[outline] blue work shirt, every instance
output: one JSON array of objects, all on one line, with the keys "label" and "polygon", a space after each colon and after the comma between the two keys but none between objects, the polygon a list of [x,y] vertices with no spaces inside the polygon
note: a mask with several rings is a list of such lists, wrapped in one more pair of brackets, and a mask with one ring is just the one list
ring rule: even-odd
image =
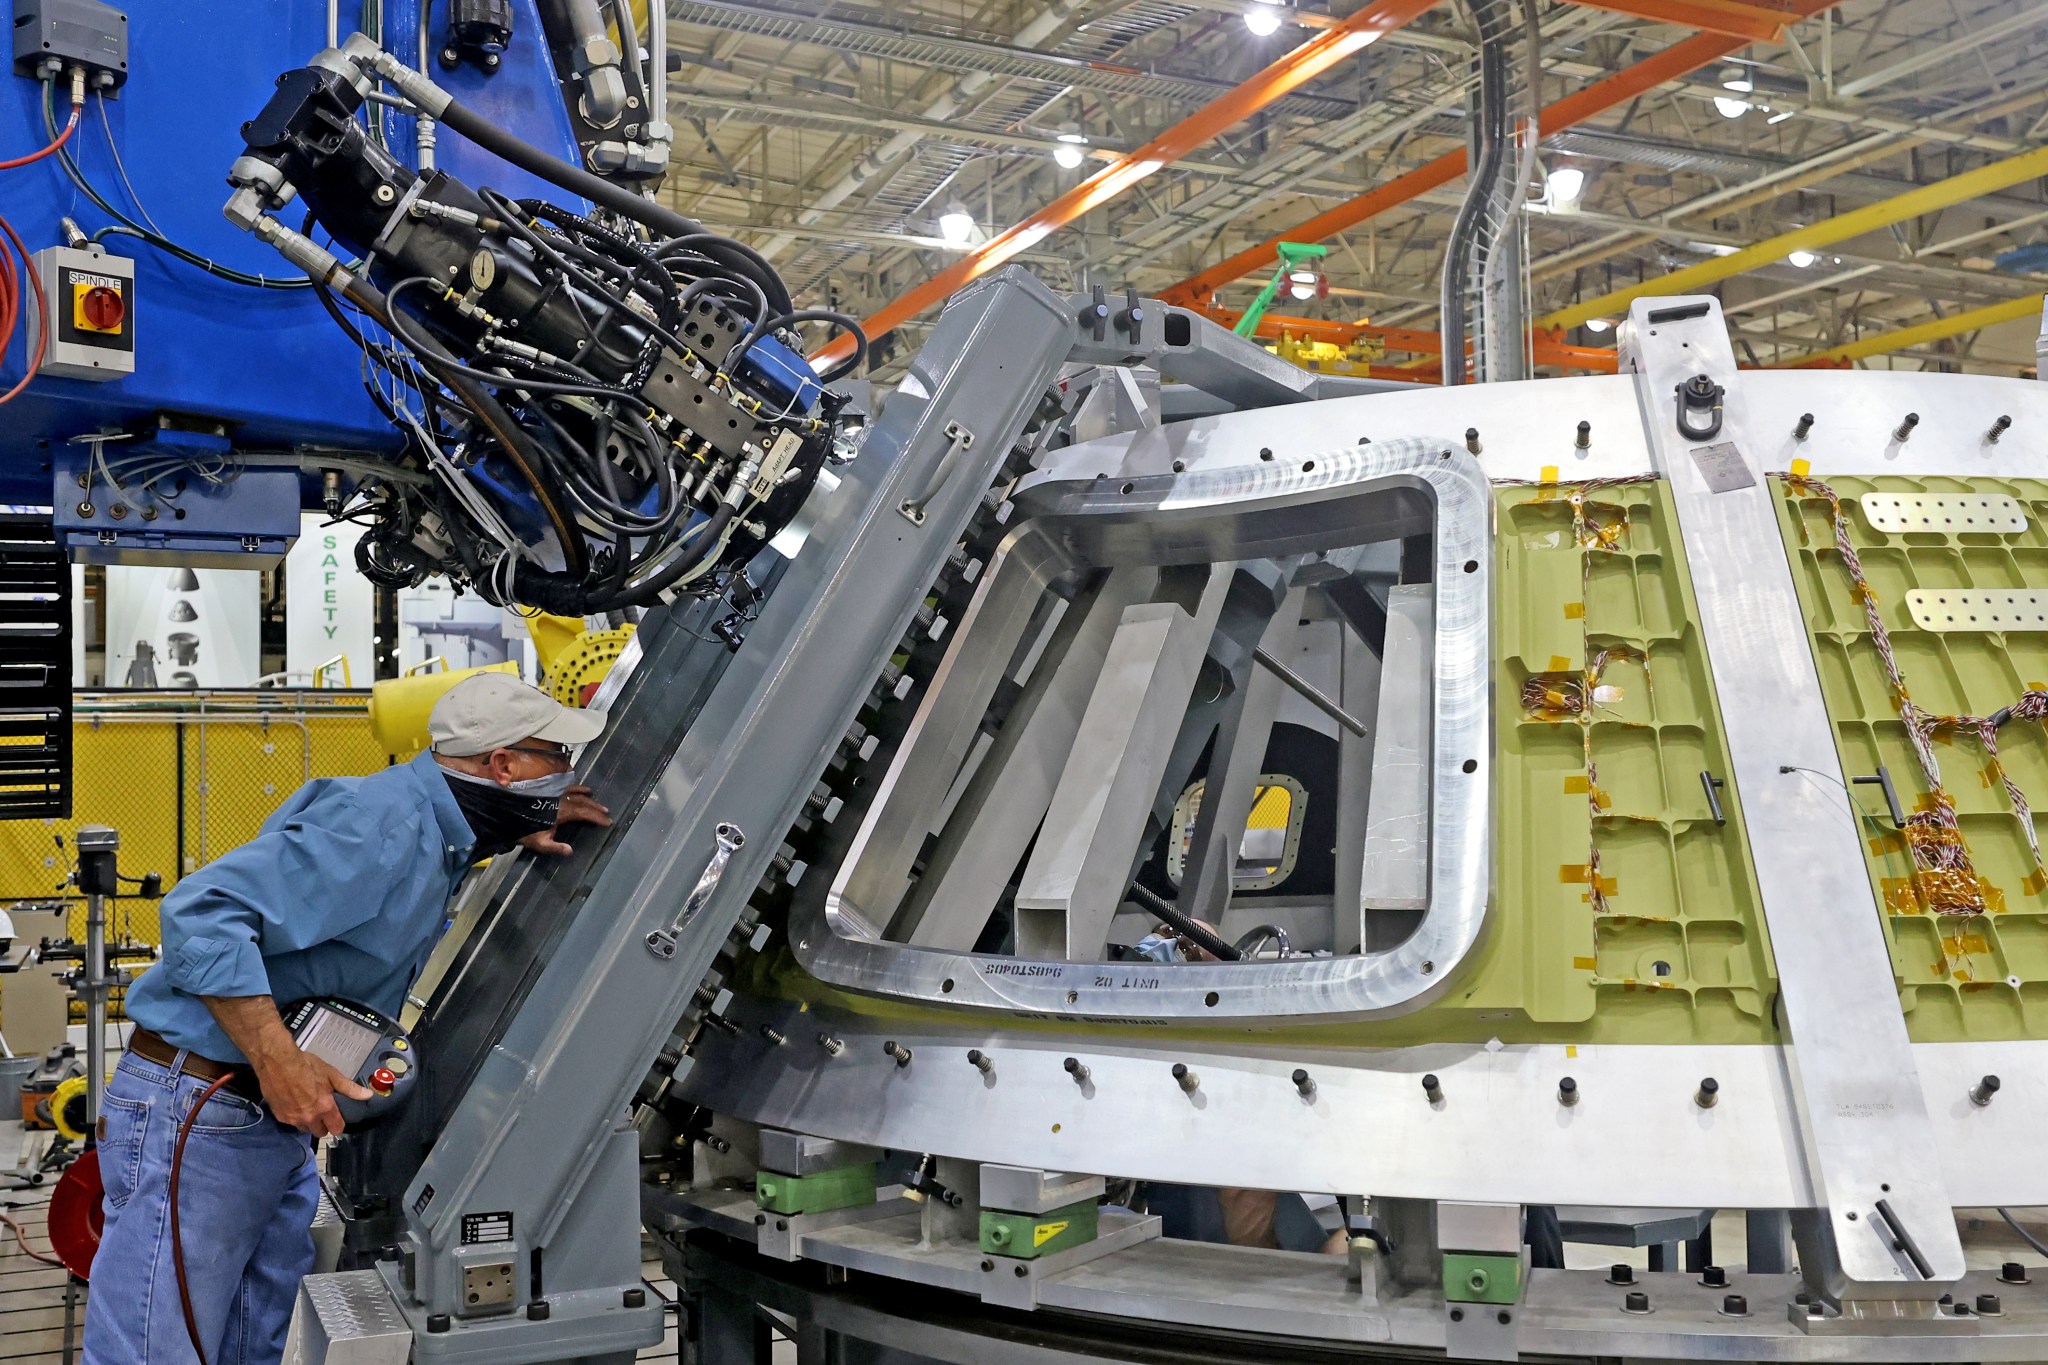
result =
[{"label": "blue work shirt", "polygon": [[430,751],[411,761],[364,777],[315,780],[298,790],[271,816],[255,839],[182,879],[161,903],[163,961],[142,973],[127,991],[126,1010],[131,1021],[200,1056],[224,1062],[246,1062],[198,997],[272,996],[280,1005],[315,995],[355,1000],[395,1018],[442,930],[451,898],[471,864],[474,836]]}]

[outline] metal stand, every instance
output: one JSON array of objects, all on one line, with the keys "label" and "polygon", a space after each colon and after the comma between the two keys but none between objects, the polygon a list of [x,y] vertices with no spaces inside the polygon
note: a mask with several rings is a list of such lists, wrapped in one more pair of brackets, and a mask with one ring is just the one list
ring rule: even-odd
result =
[{"label": "metal stand", "polygon": [[107,1001],[111,982],[106,963],[106,900],[118,891],[116,856],[119,845],[118,832],[108,826],[83,826],[75,837],[78,856],[77,884],[87,897],[86,951],[76,989],[86,1008],[87,1052],[87,1133],[95,1133],[106,1079],[105,1033]]}]

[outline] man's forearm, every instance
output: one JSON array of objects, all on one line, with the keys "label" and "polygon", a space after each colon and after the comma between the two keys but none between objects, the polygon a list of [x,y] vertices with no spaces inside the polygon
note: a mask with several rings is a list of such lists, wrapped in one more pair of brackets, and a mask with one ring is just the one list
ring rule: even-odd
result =
[{"label": "man's forearm", "polygon": [[272,996],[199,997],[229,1038],[259,1072],[275,1058],[297,1050],[297,1045],[283,1023]]}]

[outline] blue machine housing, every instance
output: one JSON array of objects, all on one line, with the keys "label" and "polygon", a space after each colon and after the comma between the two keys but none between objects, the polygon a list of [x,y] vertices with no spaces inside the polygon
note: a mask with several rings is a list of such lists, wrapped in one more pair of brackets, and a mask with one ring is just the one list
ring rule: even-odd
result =
[{"label": "blue machine housing", "polygon": [[[106,382],[40,378],[0,413],[0,503],[39,504],[52,495],[53,455],[73,436],[136,426],[162,413],[218,421],[237,449],[271,451],[307,446],[394,453],[400,439],[363,392],[361,357],[308,291],[262,290],[219,280],[130,236],[108,235],[103,246],[135,260],[135,374]],[[239,127],[262,107],[280,73],[301,66],[325,44],[325,4],[318,0],[133,0],[129,7],[129,81],[103,105],[92,95],[69,149],[102,197],[139,220],[138,197],[165,236],[226,266],[275,278],[294,275],[281,256],[224,221],[227,169],[242,149]],[[429,74],[484,116],[571,162],[578,154],[533,0],[513,0],[516,34],[499,70],[488,77],[470,65]],[[107,216],[73,186],[53,157],[7,174],[5,212],[31,251],[63,242],[60,220],[68,214],[89,233],[110,224]],[[583,207],[572,198],[440,128],[436,163],[471,185]],[[0,157],[44,146],[40,82],[7,74],[0,92]],[[417,61],[418,0],[385,0],[385,43],[409,65]],[[0,362],[0,389],[11,387],[27,365],[27,319]],[[413,120],[386,110],[388,144],[411,162]],[[318,474],[300,479],[302,505],[318,506]],[[249,507],[252,528],[270,524],[267,500]],[[344,30],[360,24],[360,4],[342,4]],[[134,191],[131,195],[109,148],[110,128]],[[68,112],[68,92],[58,88],[57,118]],[[226,490],[228,519],[236,496],[238,481]]]},{"label": "blue machine housing", "polygon": [[741,371],[749,382],[775,396],[794,412],[809,413],[823,392],[816,373],[805,359],[771,337],[764,337],[750,348],[742,358]]},{"label": "blue machine housing", "polygon": [[177,565],[256,570],[272,566],[289,550],[300,529],[300,479],[295,469],[234,469],[218,484],[197,473],[171,473],[169,461],[216,463],[230,451],[227,439],[203,432],[164,431],[144,442],[127,442],[106,446],[106,460],[120,462],[150,461],[150,471],[166,470],[155,486],[144,488],[140,477],[122,477],[123,489],[111,489],[94,465],[87,445],[71,444],[52,448],[53,487],[45,490],[50,498],[58,543],[76,563]]}]

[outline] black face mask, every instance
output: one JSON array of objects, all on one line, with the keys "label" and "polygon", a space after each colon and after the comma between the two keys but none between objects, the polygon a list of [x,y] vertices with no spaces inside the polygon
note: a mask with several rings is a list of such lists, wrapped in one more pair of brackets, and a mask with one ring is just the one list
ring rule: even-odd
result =
[{"label": "black face mask", "polygon": [[553,829],[558,821],[559,796],[541,796],[509,790],[488,778],[475,777],[444,768],[450,789],[476,838],[475,857],[483,858],[510,851],[523,837]]}]

